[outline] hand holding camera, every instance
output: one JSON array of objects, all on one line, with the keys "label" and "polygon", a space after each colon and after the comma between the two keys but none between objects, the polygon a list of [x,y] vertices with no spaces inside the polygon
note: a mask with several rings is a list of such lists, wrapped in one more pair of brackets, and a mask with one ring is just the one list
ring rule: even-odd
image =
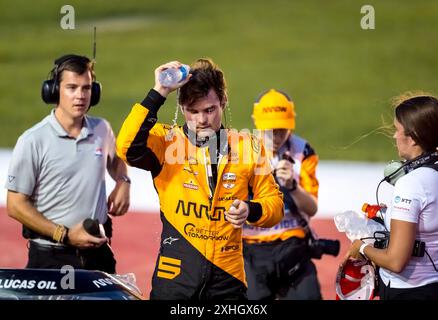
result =
[{"label": "hand holding camera", "polygon": [[289,190],[296,188],[296,183],[294,179],[294,172],[293,167],[294,161],[292,157],[290,156],[289,152],[285,152],[282,156],[282,160],[280,160],[274,172],[274,174],[280,186],[285,188]]}]

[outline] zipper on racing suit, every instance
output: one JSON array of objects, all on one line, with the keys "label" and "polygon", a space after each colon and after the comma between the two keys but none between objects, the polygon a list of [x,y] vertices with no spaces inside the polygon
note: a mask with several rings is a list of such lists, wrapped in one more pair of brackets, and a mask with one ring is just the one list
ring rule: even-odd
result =
[{"label": "zipper on racing suit", "polygon": [[207,175],[207,181],[209,188],[209,211],[211,211],[212,207],[213,196],[215,191],[214,179],[213,176],[211,164],[211,160],[209,155],[207,155],[206,150],[208,148],[204,148],[204,156],[205,168]]},{"label": "zipper on racing suit", "polygon": [[[211,214],[213,198],[215,191],[216,186],[214,180],[212,167],[212,163],[210,153],[210,151],[208,147],[204,148],[204,157],[205,169],[207,176],[207,183],[209,187],[209,211]],[[204,281],[199,292],[199,299],[202,300],[203,294],[208,281],[208,277],[207,274],[211,271],[206,269],[204,275]],[[216,165],[219,166],[219,164],[222,158],[222,155],[220,154],[218,159],[216,159]],[[218,174],[218,167],[216,170],[216,174]],[[207,152],[208,149],[208,154]]]}]

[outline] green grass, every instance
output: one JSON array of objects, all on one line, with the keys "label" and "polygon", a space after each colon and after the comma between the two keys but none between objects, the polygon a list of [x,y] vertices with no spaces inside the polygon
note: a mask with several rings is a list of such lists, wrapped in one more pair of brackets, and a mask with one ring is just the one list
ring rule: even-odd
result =
[{"label": "green grass", "polygon": [[[40,87],[52,66],[54,58],[69,52],[91,55],[92,25],[98,26],[97,74],[104,87],[102,103],[90,112],[108,119],[117,133],[133,102],[141,100],[153,83],[153,71],[159,64],[176,59],[188,64],[200,57],[210,57],[222,67],[227,77],[232,118],[231,125],[239,129],[254,128],[250,118],[253,102],[260,92],[272,87],[284,90],[294,98],[297,111],[297,133],[308,139],[323,159],[338,159],[372,161],[385,161],[397,156],[391,139],[378,134],[373,134],[350,146],[356,139],[382,125],[382,114],[391,123],[390,98],[406,90],[420,89],[436,93],[438,68],[437,59],[438,2],[423,0],[418,1],[376,0],[365,2],[374,6],[376,14],[376,30],[364,31],[360,27],[362,1],[326,1],[246,0],[198,1],[126,0],[118,2],[100,1],[61,1],[45,0],[36,2],[19,0],[8,2],[0,0],[0,147],[12,147],[21,133],[45,116],[50,110],[40,101]],[[73,5],[76,11],[76,30],[62,30],[59,25],[61,17],[60,8],[67,3]],[[175,97],[171,96],[160,112],[160,121],[171,122],[175,108]]]}]

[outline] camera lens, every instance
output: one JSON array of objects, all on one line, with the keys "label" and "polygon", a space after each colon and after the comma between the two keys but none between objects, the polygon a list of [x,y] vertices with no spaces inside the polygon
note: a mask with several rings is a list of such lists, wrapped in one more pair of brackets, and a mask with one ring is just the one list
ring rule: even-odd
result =
[{"label": "camera lens", "polygon": [[340,249],[340,240],[319,239],[318,240],[314,240],[309,243],[312,258],[319,259],[321,258],[322,254],[326,254],[334,256],[338,256]]},{"label": "camera lens", "polygon": [[322,248],[322,250],[324,254],[328,254],[336,257],[339,253],[340,249],[340,242],[341,241],[337,240],[320,239],[317,241],[319,241]]}]

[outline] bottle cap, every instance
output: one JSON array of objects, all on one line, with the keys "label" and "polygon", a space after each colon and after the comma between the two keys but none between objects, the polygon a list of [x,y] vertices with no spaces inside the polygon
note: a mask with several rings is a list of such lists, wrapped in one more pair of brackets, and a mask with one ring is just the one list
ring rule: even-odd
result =
[{"label": "bottle cap", "polygon": [[179,68],[182,74],[181,79],[179,82],[180,82],[186,79],[190,71],[190,66],[185,64],[184,64]]}]

